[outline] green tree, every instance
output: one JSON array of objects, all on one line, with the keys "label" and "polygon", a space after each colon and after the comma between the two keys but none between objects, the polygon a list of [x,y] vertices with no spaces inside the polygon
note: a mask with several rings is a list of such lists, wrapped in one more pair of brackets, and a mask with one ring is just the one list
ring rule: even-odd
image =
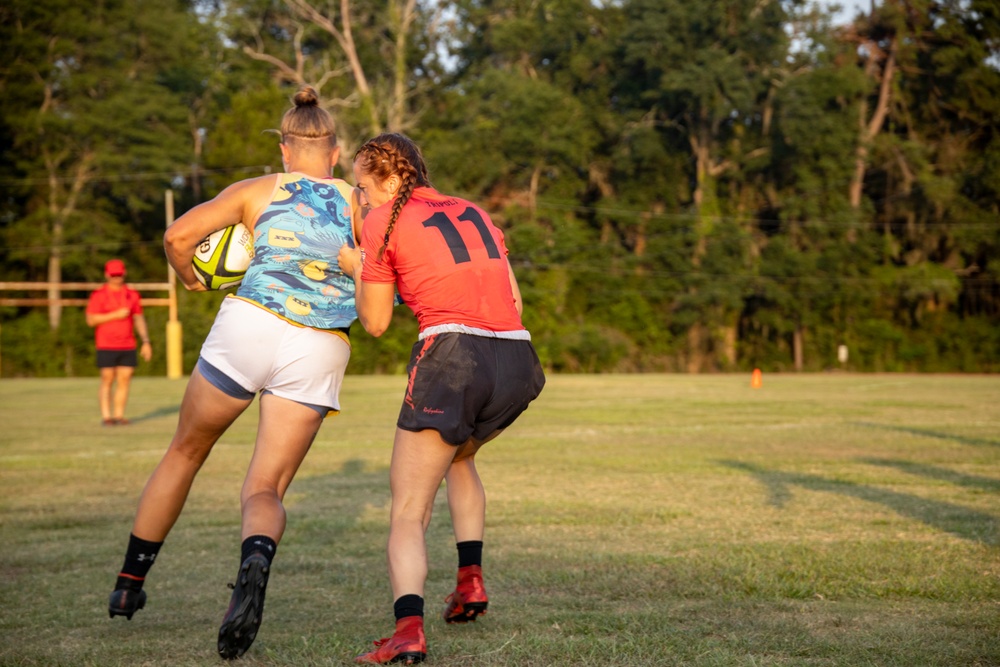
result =
[{"label": "green tree", "polygon": [[902,39],[897,62],[902,76],[896,89],[897,102],[890,111],[884,140],[873,148],[873,179],[869,187],[876,205],[875,221],[885,240],[884,250],[885,264],[897,267],[910,285],[896,309],[904,324],[915,325],[914,313],[920,310],[950,308],[960,313],[960,290],[940,287],[941,268],[947,270],[955,283],[965,280],[967,295],[980,294],[980,287],[997,284],[996,251],[1000,234],[997,182],[1000,177],[996,157],[1000,140],[1000,72],[997,67],[1000,44],[1000,11],[994,2],[926,2],[889,0],[861,28],[873,34],[896,34]]},{"label": "green tree", "polygon": [[[784,29],[788,18],[780,3],[732,2],[687,3],[657,0],[635,0],[626,4],[627,27],[622,38],[623,63],[629,70],[619,80],[620,89],[637,121],[662,130],[663,138],[675,151],[684,150],[689,157],[687,202],[694,214],[692,232],[688,237],[691,278],[677,306],[688,314],[676,320],[687,328],[687,368],[692,371],[715,366],[732,367],[736,362],[736,328],[745,287],[728,276],[747,272],[751,237],[740,212],[755,212],[758,205],[743,206],[739,202],[747,163],[768,150],[764,138],[774,88],[782,76],[790,41]],[[706,263],[723,272],[703,270]],[[727,196],[727,188],[738,196]]]},{"label": "green tree", "polygon": [[405,131],[417,125],[434,80],[441,75],[439,43],[444,37],[440,7],[414,0],[384,0],[374,3],[343,1],[339,3],[320,3],[307,0],[240,0],[231,4],[227,33],[247,57],[268,66],[275,81],[282,85],[313,85],[338,122],[338,134],[343,146],[342,167],[349,172],[353,149],[366,139],[382,131]]},{"label": "green tree", "polygon": [[[163,184],[192,157],[185,97],[196,91],[204,77],[196,70],[209,64],[191,55],[199,53],[198,44],[214,39],[185,4],[161,1],[116,0],[94,4],[47,0],[37,3],[14,0],[3,7],[2,40],[8,50],[0,77],[5,96],[0,123],[11,140],[5,176],[13,183],[17,202],[7,214],[13,219],[3,232],[9,260],[18,263],[20,275],[59,284],[65,272],[94,279],[100,276],[100,257],[116,253],[139,240],[131,223],[162,200]],[[49,326],[58,327],[62,308],[54,301],[49,309]],[[50,300],[60,298],[57,285],[49,289]]]},{"label": "green tree", "polygon": [[[163,188],[175,189],[178,215],[239,178],[280,169],[272,130],[297,85],[313,84],[338,120],[343,156],[338,175],[350,178],[351,156],[360,139],[383,129],[407,131],[422,144],[436,186],[483,203],[504,231],[527,305],[525,318],[545,365],[559,371],[711,370],[758,367],[818,370],[835,364],[836,345],[847,344],[854,370],[999,370],[997,253],[1000,249],[1000,54],[1000,10],[989,0],[888,0],[837,29],[814,3],[547,0],[361,1],[245,0],[230,2],[113,0],[93,6],[14,0],[0,6],[0,36],[10,55],[0,64],[1,256],[6,279],[43,280],[49,273],[96,280],[105,255],[124,253],[134,279],[160,279]],[[78,374],[91,335],[73,310],[53,332],[58,315],[9,308],[4,310],[5,373]],[[398,372],[405,363],[416,322],[401,308],[389,339],[356,338],[354,372]],[[182,294],[181,311],[190,353],[211,322],[218,295]]]}]

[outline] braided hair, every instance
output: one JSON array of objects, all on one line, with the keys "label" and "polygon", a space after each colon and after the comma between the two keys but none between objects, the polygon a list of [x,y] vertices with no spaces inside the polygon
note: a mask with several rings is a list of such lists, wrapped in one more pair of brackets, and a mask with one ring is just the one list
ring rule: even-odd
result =
[{"label": "braided hair", "polygon": [[378,253],[377,259],[381,260],[396,222],[401,211],[412,195],[415,188],[422,186],[430,187],[425,161],[418,146],[407,136],[397,133],[383,133],[369,140],[357,150],[354,160],[363,172],[369,174],[381,184],[394,174],[400,178],[400,186],[393,202],[388,225],[385,234],[383,244]]}]

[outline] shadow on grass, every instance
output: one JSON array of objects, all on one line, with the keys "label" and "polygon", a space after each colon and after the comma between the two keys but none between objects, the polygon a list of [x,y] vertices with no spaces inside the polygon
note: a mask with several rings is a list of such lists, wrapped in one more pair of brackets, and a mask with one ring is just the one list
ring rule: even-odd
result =
[{"label": "shadow on grass", "polygon": [[903,516],[964,539],[985,544],[997,544],[997,520],[991,515],[949,503],[855,483],[828,479],[815,475],[771,470],[741,461],[725,460],[720,464],[752,475],[770,491],[770,505],[781,508],[791,496],[791,487],[797,486],[814,491],[833,493],[879,504]]},{"label": "shadow on grass", "polygon": [[996,440],[981,438],[972,438],[966,437],[924,429],[887,424],[860,421],[858,422],[851,422],[855,425],[876,429],[896,431],[902,432],[925,437],[954,441],[963,444],[977,446],[987,446],[1000,447],[1000,441]]},{"label": "shadow on grass", "polygon": [[970,488],[976,488],[991,492],[1000,492],[1000,479],[969,475],[957,472],[944,468],[902,460],[867,458],[860,458],[858,462],[876,466],[891,468],[910,474],[922,477],[946,482],[958,486]]},{"label": "shadow on grass", "polygon": [[180,404],[170,406],[165,406],[138,416],[129,418],[130,422],[137,423],[177,414],[179,413],[180,408]]},{"label": "shadow on grass", "polygon": [[366,469],[365,461],[352,459],[344,462],[339,471],[318,476],[305,478],[296,478],[290,490],[302,495],[294,511],[299,518],[299,527],[308,530],[312,528],[326,533],[324,540],[335,540],[338,534],[351,530],[371,507],[387,507],[390,496],[387,469]]}]

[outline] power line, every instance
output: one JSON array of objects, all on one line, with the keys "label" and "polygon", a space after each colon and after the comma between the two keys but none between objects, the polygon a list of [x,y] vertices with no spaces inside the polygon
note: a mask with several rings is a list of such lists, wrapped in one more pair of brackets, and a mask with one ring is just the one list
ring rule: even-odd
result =
[{"label": "power line", "polygon": [[[540,197],[535,204],[536,209],[543,210],[640,218],[650,221],[701,221],[718,223],[722,222],[749,225],[771,224],[783,226],[797,226],[831,228],[884,228],[887,223],[875,221],[833,221],[815,218],[803,221],[794,221],[754,216],[706,215],[695,212],[654,212],[644,208],[587,205],[569,201],[549,200]],[[175,170],[168,172],[156,172],[120,173],[87,178],[87,182],[124,182],[173,180],[187,177],[186,170]],[[54,181],[59,183],[74,182],[77,177],[67,176],[52,177],[0,178],[0,185],[44,185]],[[917,226],[922,228],[975,229],[995,229],[1000,227],[1000,219],[995,223],[933,222],[921,222]],[[199,170],[198,175],[214,175],[255,172],[271,173],[271,165],[254,165]],[[648,232],[646,236],[685,232],[688,228],[680,228],[676,230]],[[475,199],[477,195],[457,193],[466,198]]]},{"label": "power line", "polygon": [[[168,172],[154,172],[122,173],[96,176],[85,178],[86,182],[123,182],[172,180],[186,177],[186,170],[177,170]],[[0,178],[0,185],[44,185],[54,181],[60,183],[75,182],[79,178],[70,176],[56,176],[52,177]],[[257,165],[253,166],[233,167],[211,169],[198,169],[198,175],[209,175],[260,171],[264,173],[271,173],[270,165]]]},{"label": "power line", "polygon": [[[642,218],[650,222],[657,221],[689,221],[724,222],[740,224],[772,224],[784,227],[795,226],[799,227],[852,228],[870,227],[880,229],[885,227],[887,223],[876,221],[834,221],[814,218],[802,221],[746,216],[705,215],[694,212],[665,213],[655,213],[648,210],[605,206],[593,206],[539,199],[536,203],[536,209],[544,210],[565,211]],[[921,228],[936,227],[971,229],[1000,229],[1000,219],[995,223],[933,222],[922,222],[914,225]],[[695,231],[687,227],[665,231],[647,232],[647,236],[654,234],[666,234],[678,231]],[[894,227],[898,225],[888,223]]]}]

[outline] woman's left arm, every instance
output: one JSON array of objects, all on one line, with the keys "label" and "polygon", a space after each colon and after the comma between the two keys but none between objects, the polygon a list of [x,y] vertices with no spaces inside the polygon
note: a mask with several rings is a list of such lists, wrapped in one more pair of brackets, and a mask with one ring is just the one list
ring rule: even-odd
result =
[{"label": "woman's left arm", "polygon": [[355,284],[355,299],[358,318],[365,330],[374,337],[379,337],[385,332],[391,321],[395,297],[395,283],[366,282],[362,280],[363,264],[361,260],[361,251],[359,247],[351,248],[348,244],[344,244],[338,254],[338,263],[344,273],[353,277]]},{"label": "woman's left arm", "polygon": [[519,316],[523,314],[523,303],[522,298],[517,281],[508,258],[507,264],[508,268],[508,275],[514,299],[516,309]]}]

